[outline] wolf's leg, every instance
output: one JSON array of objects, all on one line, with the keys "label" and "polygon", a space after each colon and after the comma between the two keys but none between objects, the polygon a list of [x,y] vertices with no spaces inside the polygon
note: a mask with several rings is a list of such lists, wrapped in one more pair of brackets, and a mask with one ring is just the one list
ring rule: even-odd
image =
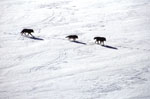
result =
[{"label": "wolf's leg", "polygon": [[95,45],[97,42],[98,41],[95,41]]},{"label": "wolf's leg", "polygon": [[102,41],[102,45],[104,45],[104,41]]},{"label": "wolf's leg", "polygon": [[101,44],[101,42],[100,40],[98,44]]},{"label": "wolf's leg", "polygon": [[23,36],[23,32],[21,32],[21,36]]},{"label": "wolf's leg", "polygon": [[34,37],[31,33],[29,34],[33,37]]}]

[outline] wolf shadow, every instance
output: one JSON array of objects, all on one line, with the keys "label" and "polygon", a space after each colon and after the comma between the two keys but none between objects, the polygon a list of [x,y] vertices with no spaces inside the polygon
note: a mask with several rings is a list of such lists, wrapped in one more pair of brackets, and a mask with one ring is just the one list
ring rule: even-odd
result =
[{"label": "wolf shadow", "polygon": [[102,45],[102,47],[103,47],[111,49],[118,50],[118,48],[108,45]]},{"label": "wolf shadow", "polygon": [[31,37],[27,37],[34,40],[44,40],[44,39],[37,37],[33,36]]},{"label": "wolf shadow", "polygon": [[87,45],[86,43],[78,41],[71,41],[78,44]]}]

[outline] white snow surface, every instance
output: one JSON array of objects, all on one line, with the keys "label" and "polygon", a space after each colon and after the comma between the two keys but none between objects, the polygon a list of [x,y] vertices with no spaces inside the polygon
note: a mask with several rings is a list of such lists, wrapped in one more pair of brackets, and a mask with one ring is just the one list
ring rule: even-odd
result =
[{"label": "white snow surface", "polygon": [[[0,99],[150,99],[150,10],[150,0],[0,0]],[[33,35],[37,38],[35,39],[21,36],[20,33],[23,28],[29,28],[34,29]],[[101,36],[106,37],[107,41],[105,42],[105,46],[95,44],[93,38],[96,36]],[[79,37],[76,42],[72,42],[65,38],[67,36],[73,34],[80,36]]]}]

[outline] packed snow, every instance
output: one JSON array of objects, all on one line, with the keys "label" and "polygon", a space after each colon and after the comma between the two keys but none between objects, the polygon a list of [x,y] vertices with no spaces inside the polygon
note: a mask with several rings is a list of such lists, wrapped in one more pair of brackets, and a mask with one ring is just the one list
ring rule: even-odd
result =
[{"label": "packed snow", "polygon": [[[150,99],[150,24],[150,0],[0,0],[0,75],[0,99]],[[35,38],[22,36],[20,33],[24,28],[34,29],[34,34]],[[106,37],[107,41],[105,42],[105,46],[95,44],[94,37],[99,36]],[[73,34],[79,37],[76,42],[69,41],[66,37]]]}]

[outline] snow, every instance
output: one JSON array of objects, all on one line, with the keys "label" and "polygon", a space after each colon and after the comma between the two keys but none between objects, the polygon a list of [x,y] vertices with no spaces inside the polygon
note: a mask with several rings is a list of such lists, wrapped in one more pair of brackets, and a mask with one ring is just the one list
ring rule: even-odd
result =
[{"label": "snow", "polygon": [[[1,0],[0,3],[0,58],[0,99],[150,99],[150,93],[149,95],[150,87],[150,47],[149,49],[150,41],[150,12],[147,10],[150,9],[150,0]],[[36,38],[33,39],[28,37],[21,36],[20,33],[23,28],[30,28],[35,30],[33,34]],[[104,36],[108,40],[105,42],[105,46],[95,44],[93,38],[96,36]],[[65,36],[75,34],[79,36],[78,42],[72,42],[66,39]]]}]

